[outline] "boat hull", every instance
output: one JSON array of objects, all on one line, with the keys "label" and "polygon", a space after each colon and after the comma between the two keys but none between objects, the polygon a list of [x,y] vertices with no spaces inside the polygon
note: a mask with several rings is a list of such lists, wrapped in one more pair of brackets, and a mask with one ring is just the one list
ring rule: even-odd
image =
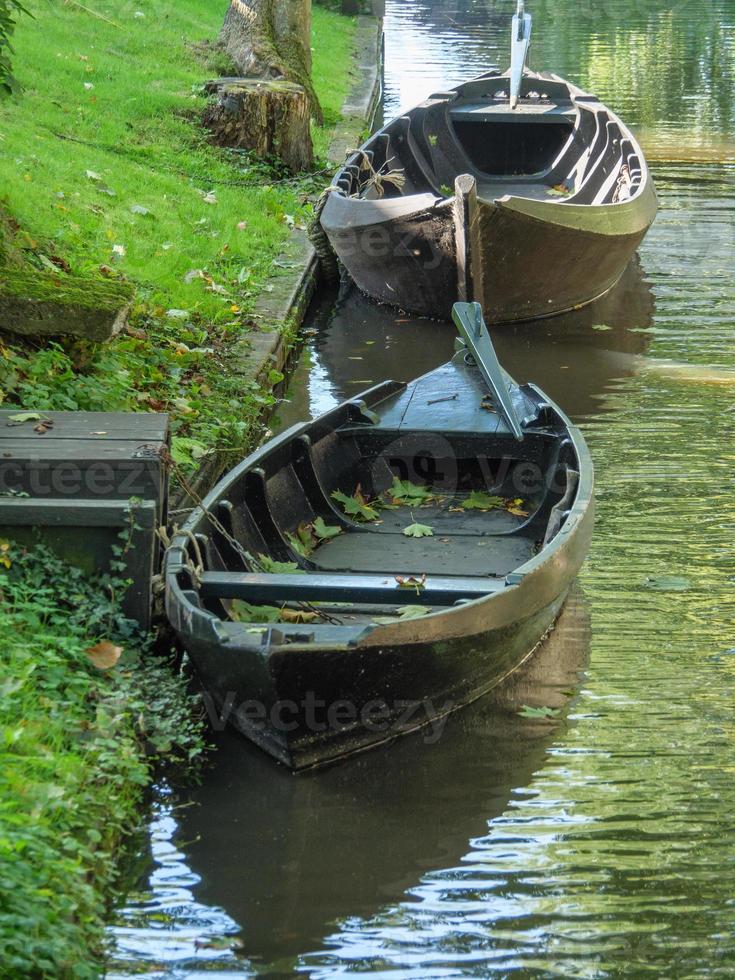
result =
[{"label": "boat hull", "polygon": [[[229,724],[292,770],[301,770],[333,762],[423,728],[429,740],[436,740],[441,732],[440,719],[487,693],[517,668],[531,655],[560,614],[567,592],[519,623],[466,636],[458,636],[440,645],[431,643],[332,650],[284,650],[271,653],[264,662],[247,649],[240,650],[187,640],[187,648],[206,695],[207,709],[215,728]],[[232,672],[233,658],[240,663],[236,676]]]},{"label": "boat hull", "polygon": [[597,99],[552,74],[528,72],[523,80],[523,101],[513,113],[507,107],[508,78],[492,72],[445,93],[437,93],[372,136],[339,170],[320,210],[320,225],[338,259],[360,289],[373,299],[425,317],[448,318],[454,301],[473,300],[481,303],[485,317],[494,324],[531,320],[557,315],[585,305],[604,295],[620,278],[657,214],[656,191],[642,151],[625,123]]},{"label": "boat hull", "polygon": [[[630,208],[605,205],[563,210],[548,204],[531,202],[529,210],[521,210],[518,205],[478,201],[478,210],[481,274],[477,276],[473,298],[482,304],[486,318],[496,324],[528,321],[558,315],[584,306],[604,295],[618,282],[646,234],[658,207],[652,183]],[[360,290],[377,301],[419,315],[448,319],[458,296],[457,250],[452,204],[448,202],[381,222],[361,222],[360,203],[334,196],[321,219],[336,254]]]}]

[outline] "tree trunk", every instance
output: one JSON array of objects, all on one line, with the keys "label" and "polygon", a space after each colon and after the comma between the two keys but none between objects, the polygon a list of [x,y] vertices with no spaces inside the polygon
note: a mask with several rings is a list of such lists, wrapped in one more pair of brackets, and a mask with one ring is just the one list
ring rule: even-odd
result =
[{"label": "tree trunk", "polygon": [[307,94],[300,85],[280,79],[242,79],[232,78],[209,83],[206,89],[217,93],[218,99],[207,106],[201,122],[213,133],[213,140],[216,145],[251,150],[261,157],[276,155],[295,173],[307,169],[313,165],[313,151],[310,126],[310,109]]},{"label": "tree trunk", "polygon": [[323,115],[311,78],[311,0],[231,0],[220,35],[219,41],[244,77],[283,78],[302,85],[308,94],[312,113],[319,123],[323,122]]}]

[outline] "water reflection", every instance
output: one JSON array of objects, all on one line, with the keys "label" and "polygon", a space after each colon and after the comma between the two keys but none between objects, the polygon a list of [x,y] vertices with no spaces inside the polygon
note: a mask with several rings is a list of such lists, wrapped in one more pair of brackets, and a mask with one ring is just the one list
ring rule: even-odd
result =
[{"label": "water reflection", "polygon": [[[344,284],[338,295],[324,294],[311,309],[306,349],[290,387],[289,400],[278,412],[279,428],[324,412],[373,383],[386,379],[408,381],[451,359],[457,330],[450,323],[409,316],[371,302],[350,284]],[[629,266],[617,287],[603,298],[578,311],[547,320],[490,329],[502,364],[517,381],[534,381],[570,415],[577,418],[602,411],[600,400],[613,381],[633,373],[650,343],[654,306],[652,291],[637,258]]]},{"label": "water reflection", "polygon": [[[548,640],[527,665],[497,691],[449,718],[440,740],[429,746],[420,735],[403,738],[385,749],[317,773],[294,776],[234,733],[224,735],[202,788],[178,797],[185,806],[175,809],[171,800],[160,801],[153,827],[155,868],[136,908],[131,902],[117,929],[119,970],[127,959],[148,960],[152,972],[170,963],[170,977],[196,975],[185,971],[216,962],[218,970],[237,966],[243,976],[287,976],[303,951],[319,947],[338,920],[369,915],[397,901],[435,868],[445,871],[461,860],[470,840],[487,832],[488,823],[515,801],[527,798],[527,784],[548,758],[548,750],[565,726],[563,719],[587,661],[590,638],[589,614],[581,593],[575,591]],[[212,927],[224,937],[233,932],[233,921],[239,924],[242,957],[211,947]],[[548,719],[519,717],[522,706],[550,708],[555,716]]]}]

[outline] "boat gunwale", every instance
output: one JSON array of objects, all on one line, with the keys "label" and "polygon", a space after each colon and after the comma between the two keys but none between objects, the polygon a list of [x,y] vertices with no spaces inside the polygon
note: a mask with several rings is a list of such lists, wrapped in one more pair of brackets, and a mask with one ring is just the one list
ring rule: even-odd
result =
[{"label": "boat gunwale", "polygon": [[[577,218],[585,213],[593,222],[612,210],[626,217],[631,210],[637,212],[645,194],[649,203],[637,226],[642,230],[649,227],[656,215],[657,199],[650,168],[635,134],[617,114],[598,98],[557,75],[526,71],[525,77],[564,84],[569,90],[571,104],[577,110],[577,120],[566,146],[572,141],[578,127],[581,109],[577,102],[583,101],[585,110],[593,111],[597,105],[607,113],[608,119],[619,127],[621,138],[629,140],[640,164],[641,178],[638,187],[624,202],[575,203],[573,197],[584,189],[584,180],[568,199],[541,200],[514,194],[491,199],[477,196],[487,207],[501,207],[528,215],[546,223],[575,228],[580,227],[578,222],[553,219],[554,214],[575,209],[572,214]],[[342,224],[330,222],[328,213],[331,197],[336,197],[350,209],[350,226],[355,227],[365,225],[389,224],[398,218],[415,218],[424,212],[428,213],[446,204],[453,206],[456,195],[440,196],[430,189],[386,199],[371,199],[346,194],[338,183],[347,167],[358,162],[363,151],[370,148],[372,143],[390,132],[394,119],[370,136],[362,148],[346,159],[334,176],[330,185],[333,191],[321,217],[326,231],[339,232]],[[507,73],[489,73],[468,80],[436,96],[455,94],[457,101],[461,101],[461,91],[464,86],[486,79],[507,77]],[[544,170],[529,174],[513,175],[519,182],[536,183],[553,169],[553,163]],[[405,210],[396,205],[396,214],[386,215],[384,205],[389,202],[407,202]],[[434,96],[401,114],[409,117]],[[410,208],[411,199],[422,199],[415,209]],[[616,230],[611,234],[629,234],[627,230]],[[473,167],[475,178],[483,173]],[[433,198],[434,204],[429,206],[427,198]],[[603,158],[604,146],[597,159]],[[366,205],[373,205],[369,212]]]}]

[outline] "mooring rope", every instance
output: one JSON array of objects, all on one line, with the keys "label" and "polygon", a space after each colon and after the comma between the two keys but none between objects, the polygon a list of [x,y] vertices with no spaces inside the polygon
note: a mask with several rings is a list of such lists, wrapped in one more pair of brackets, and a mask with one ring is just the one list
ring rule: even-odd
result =
[{"label": "mooring rope", "polygon": [[[330,185],[322,191],[314,206],[313,217],[306,231],[320,261],[325,280],[331,284],[339,283],[341,272],[338,258],[321,224],[321,215],[331,194],[335,192],[342,193],[341,189],[334,185]],[[369,174],[366,180],[360,180],[357,190],[352,196],[357,196],[374,186],[378,197],[382,198],[385,193],[385,184],[389,184],[399,189],[403,188],[406,181],[405,172],[401,169],[391,169],[384,172],[383,167],[389,166],[387,161],[380,169],[376,170],[368,153],[362,149],[349,149],[346,154],[346,160],[359,155],[359,172]]]},{"label": "mooring rope", "polygon": [[334,285],[339,282],[341,274],[338,259],[321,224],[321,215],[331,193],[338,189],[332,185],[330,185],[323,190],[314,206],[313,217],[307,228],[307,234],[320,261],[324,278],[330,284]]},{"label": "mooring rope", "polygon": [[374,185],[379,198],[383,198],[385,191],[383,184],[390,184],[401,190],[405,185],[406,181],[405,172],[402,168],[389,170],[383,173],[383,167],[388,167],[388,161],[377,170],[373,167],[371,158],[364,149],[352,149],[347,152],[347,159],[358,154],[361,156],[360,171],[369,173],[369,177],[359,186],[358,193],[362,193]]}]

